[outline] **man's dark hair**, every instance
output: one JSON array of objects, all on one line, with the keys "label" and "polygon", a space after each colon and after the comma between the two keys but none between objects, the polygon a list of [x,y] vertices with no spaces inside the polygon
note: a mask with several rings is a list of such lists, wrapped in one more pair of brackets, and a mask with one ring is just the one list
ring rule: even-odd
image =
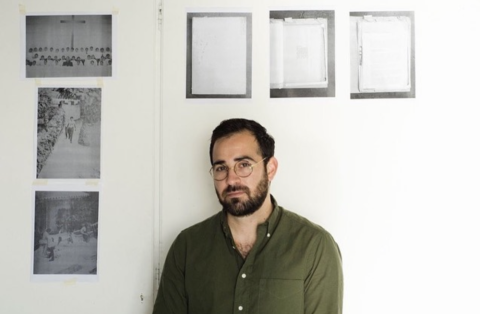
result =
[{"label": "man's dark hair", "polygon": [[213,148],[216,141],[221,138],[227,137],[245,131],[250,132],[255,138],[259,146],[262,157],[265,158],[265,165],[269,160],[270,158],[274,156],[275,144],[274,138],[268,134],[266,129],[256,121],[238,118],[223,120],[213,131],[212,133],[209,152],[211,164],[213,164]]}]

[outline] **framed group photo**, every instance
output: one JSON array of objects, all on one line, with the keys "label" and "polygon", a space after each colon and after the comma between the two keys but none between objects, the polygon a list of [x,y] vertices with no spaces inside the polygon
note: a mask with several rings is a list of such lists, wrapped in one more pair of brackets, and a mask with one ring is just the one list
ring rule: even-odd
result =
[{"label": "framed group photo", "polygon": [[25,35],[23,73],[24,78],[73,78],[96,77],[113,77],[116,55],[114,48],[114,29],[113,16],[109,14],[93,14],[91,15],[25,15]]}]

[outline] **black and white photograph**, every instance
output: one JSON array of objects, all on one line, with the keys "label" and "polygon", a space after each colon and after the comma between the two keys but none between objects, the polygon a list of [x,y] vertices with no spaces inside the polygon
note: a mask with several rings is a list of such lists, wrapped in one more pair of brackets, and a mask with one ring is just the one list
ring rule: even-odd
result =
[{"label": "black and white photograph", "polygon": [[84,77],[112,77],[115,55],[113,48],[113,30],[112,15],[26,15],[25,20],[25,78],[50,78],[67,77],[71,78]]},{"label": "black and white photograph", "polygon": [[390,12],[350,12],[350,46],[351,66],[350,99],[375,98],[415,98],[415,52],[414,11],[392,11]]},{"label": "black and white photograph", "polygon": [[334,11],[299,10],[295,11],[275,11],[270,11],[270,98],[295,97],[335,97],[335,28]]},{"label": "black and white photograph", "polygon": [[187,71],[186,98],[251,98],[251,68],[252,52],[251,44],[252,36],[251,13],[237,12],[192,12],[187,14]]},{"label": "black and white photograph", "polygon": [[101,169],[101,114],[102,92],[101,88],[56,87],[58,88],[38,88],[37,102],[36,165],[36,179],[100,179]]},{"label": "black and white photograph", "polygon": [[98,252],[98,241],[99,191],[44,191],[36,190],[34,196],[33,264],[32,271],[33,279],[38,275],[37,279],[45,278],[45,275],[56,275],[49,279],[64,278],[60,275],[68,276],[75,275],[97,276]]}]

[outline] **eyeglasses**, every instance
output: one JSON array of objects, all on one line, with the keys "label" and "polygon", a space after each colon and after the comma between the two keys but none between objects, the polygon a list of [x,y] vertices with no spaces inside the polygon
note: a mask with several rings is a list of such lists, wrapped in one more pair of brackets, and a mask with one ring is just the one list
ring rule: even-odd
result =
[{"label": "eyeglasses", "polygon": [[232,168],[236,175],[243,178],[250,176],[253,171],[254,167],[258,164],[264,161],[266,157],[261,160],[257,162],[252,164],[251,160],[243,159],[236,162],[233,167],[229,167],[225,164],[219,164],[213,165],[209,171],[214,180],[221,181],[225,179],[228,175],[229,170]]}]

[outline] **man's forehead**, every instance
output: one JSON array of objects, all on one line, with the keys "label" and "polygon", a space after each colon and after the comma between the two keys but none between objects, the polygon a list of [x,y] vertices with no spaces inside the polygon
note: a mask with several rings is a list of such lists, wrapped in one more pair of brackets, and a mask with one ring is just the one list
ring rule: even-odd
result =
[{"label": "man's forehead", "polygon": [[228,157],[232,158],[236,158],[239,156],[245,156],[260,155],[260,151],[258,143],[254,135],[247,131],[242,131],[244,132],[235,133],[225,137],[218,139],[215,143],[213,149],[213,159],[223,158],[224,155],[234,155]]}]

